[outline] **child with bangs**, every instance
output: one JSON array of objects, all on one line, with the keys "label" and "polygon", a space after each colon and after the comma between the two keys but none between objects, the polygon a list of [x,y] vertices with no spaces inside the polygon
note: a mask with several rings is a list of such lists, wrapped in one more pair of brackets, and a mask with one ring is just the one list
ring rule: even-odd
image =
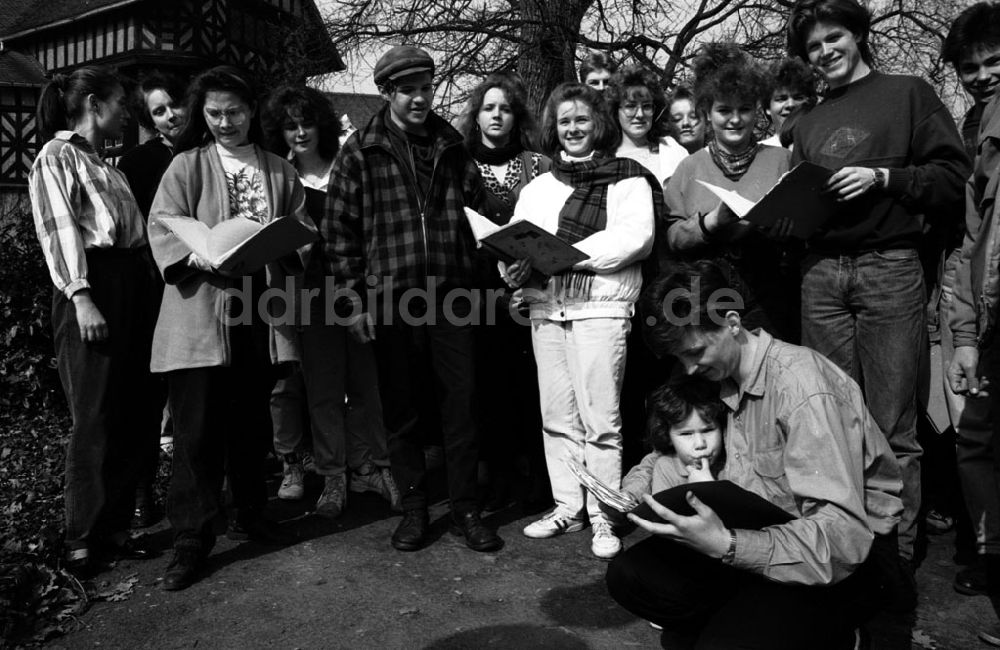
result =
[{"label": "child with bangs", "polygon": [[643,494],[653,494],[682,484],[714,480],[725,461],[723,438],[725,428],[726,408],[720,397],[718,384],[704,379],[693,377],[665,384],[654,391],[649,397],[648,442],[653,448],[622,480],[622,490],[641,502]]}]

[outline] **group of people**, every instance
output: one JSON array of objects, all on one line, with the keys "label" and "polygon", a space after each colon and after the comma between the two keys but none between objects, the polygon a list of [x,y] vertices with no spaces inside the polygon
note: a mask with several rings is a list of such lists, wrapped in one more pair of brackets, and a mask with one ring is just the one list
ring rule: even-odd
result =
[{"label": "group of people", "polygon": [[[384,108],[345,140],[328,97],[304,86],[284,86],[262,100],[247,73],[224,65],[201,73],[186,86],[157,72],[137,84],[134,112],[155,137],[122,157],[116,169],[101,156],[105,141],[120,136],[128,113],[125,86],[111,70],[89,67],[55,77],[42,93],[38,125],[46,137],[28,184],[38,233],[54,285],[52,315],[59,371],[74,420],[66,466],[66,564],[81,575],[96,572],[104,559],[150,557],[127,533],[134,508],[150,501],[164,404],[175,436],[167,510],[175,541],[163,588],[182,590],[197,580],[215,542],[214,521],[228,509],[228,536],[281,545],[290,537],[266,516],[265,455],[273,448],[284,464],[278,498],[302,499],[310,470],[324,479],[316,514],[339,517],[351,492],[377,492],[403,515],[390,540],[400,552],[421,549],[429,540],[427,441],[441,441],[453,530],[474,551],[497,552],[504,540],[481,519],[480,476],[489,476],[491,504],[506,504],[518,484],[547,475],[554,508],[522,530],[535,540],[591,529],[591,553],[609,561],[608,589],[622,606],[662,628],[663,647],[855,647],[859,626],[879,607],[915,607],[916,533],[921,510],[919,406],[929,292],[946,341],[949,408],[959,443],[958,466],[977,539],[979,589],[1000,601],[1000,504],[989,402],[998,265],[992,213],[997,188],[994,93],[1000,81],[1000,5],[981,1],[957,17],[942,51],[975,101],[960,131],[927,82],[873,69],[868,11],[855,0],[797,0],[786,26],[789,57],[765,69],[733,43],[706,43],[693,61],[693,82],[666,95],[656,73],[595,55],[544,101],[537,125],[518,77],[497,72],[478,84],[454,126],[433,112],[435,62],[424,49],[399,45],[383,54],[373,70]],[[170,225],[179,218],[203,222],[299,220],[316,242],[257,267],[225,272],[186,245]],[[830,169],[823,191],[839,206],[836,215],[808,241],[792,239],[787,217],[764,231],[739,218],[704,182],[757,201],[800,161]],[[526,220],[578,249],[584,260],[546,276],[529,259],[497,258],[476,245],[466,209],[501,225]],[[579,478],[580,467],[639,507],[627,516],[597,499]],[[626,473],[631,446],[646,432],[652,451]],[[621,532],[633,524],[651,536],[623,551]],[[754,515],[758,496],[778,508]],[[276,316],[291,300],[294,321]]]}]

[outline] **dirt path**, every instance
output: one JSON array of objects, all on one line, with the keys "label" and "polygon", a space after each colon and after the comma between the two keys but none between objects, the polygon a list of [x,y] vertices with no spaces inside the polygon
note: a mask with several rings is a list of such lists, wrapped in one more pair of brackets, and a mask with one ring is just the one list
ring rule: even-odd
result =
[{"label": "dirt path", "polygon": [[[520,528],[531,520],[517,509],[491,517],[507,544],[498,554],[474,553],[448,532],[444,518],[434,525],[435,541],[415,554],[393,551],[387,540],[398,520],[375,495],[352,495],[348,511],[338,522],[324,522],[303,513],[304,507],[279,504],[278,512],[304,539],[299,544],[276,550],[249,544],[236,544],[221,537],[210,559],[210,574],[186,591],[167,593],[157,587],[169,556],[143,563],[124,563],[104,578],[113,583],[137,572],[139,581],[133,593],[122,603],[96,603],[83,618],[85,629],[51,643],[52,648],[568,648],[658,647],[658,633],[620,608],[607,596],[603,581],[606,564],[591,558],[587,531],[551,540],[531,540],[520,535]],[[986,598],[960,597],[952,591],[951,537],[933,537],[930,555],[919,573],[921,602],[913,632],[914,648],[962,649],[984,647],[975,638],[976,625],[993,620]],[[875,649],[905,647],[911,632],[898,622],[882,621],[875,627]],[[162,524],[151,540],[165,549],[169,544],[169,533]],[[436,506],[431,516],[444,517],[444,506]],[[641,539],[634,533],[625,544]]]}]

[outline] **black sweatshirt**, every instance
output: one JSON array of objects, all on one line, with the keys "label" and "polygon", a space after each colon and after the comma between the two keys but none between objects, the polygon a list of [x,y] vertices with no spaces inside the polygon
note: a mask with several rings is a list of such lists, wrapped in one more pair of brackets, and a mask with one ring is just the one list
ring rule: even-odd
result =
[{"label": "black sweatshirt", "polygon": [[889,183],[886,189],[875,189],[845,204],[829,225],[809,242],[811,250],[831,254],[849,254],[877,250],[918,247],[926,218],[955,213],[949,208],[964,198],[964,183],[972,169],[953,118],[930,86],[921,79],[910,76],[881,74],[873,71],[860,80],[829,92],[823,102],[799,119],[794,127],[792,165],[806,160],[836,170],[849,166],[889,168]]}]

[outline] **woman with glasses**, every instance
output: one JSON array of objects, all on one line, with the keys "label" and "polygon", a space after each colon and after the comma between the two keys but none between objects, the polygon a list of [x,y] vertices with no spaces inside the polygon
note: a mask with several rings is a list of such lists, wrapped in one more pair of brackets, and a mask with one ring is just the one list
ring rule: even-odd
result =
[{"label": "woman with glasses", "polygon": [[630,158],[638,162],[655,175],[662,187],[670,177],[677,166],[688,154],[687,149],[679,144],[667,131],[663,124],[662,118],[667,106],[665,96],[655,75],[641,66],[628,66],[613,74],[607,94],[608,105],[620,128],[623,139],[616,152],[617,156]]},{"label": "woman with glasses", "polygon": [[760,326],[783,340],[794,342],[798,339],[796,271],[785,245],[768,236],[781,234],[779,226],[773,233],[765,233],[739,218],[709,190],[702,185],[699,180],[733,191],[752,201],[758,201],[789,168],[790,153],[782,148],[763,145],[755,139],[755,127],[767,84],[764,74],[735,43],[711,43],[703,47],[694,61],[696,108],[709,121],[714,136],[707,146],[686,158],[678,167],[666,187],[665,198],[669,213],[667,239],[673,255],[693,259],[715,259],[729,272],[731,284],[742,296],[744,311],[743,321],[749,330]]},{"label": "woman with glasses", "polygon": [[304,191],[293,166],[258,146],[261,131],[255,120],[256,94],[249,78],[237,68],[219,66],[199,75],[190,86],[187,105],[188,120],[178,140],[178,152],[163,176],[149,216],[152,252],[166,283],[153,343],[152,370],[167,374],[170,410],[174,419],[173,473],[168,498],[168,515],[174,531],[174,556],[162,582],[164,590],[181,590],[195,581],[215,541],[213,522],[222,509],[221,490],[224,475],[228,477],[234,509],[228,533],[230,538],[280,544],[288,538],[262,517],[266,499],[264,456],[269,443],[268,404],[279,364],[297,360],[289,317],[280,301],[265,301],[262,295],[268,287],[284,292],[295,287],[289,276],[303,273],[303,263],[296,253],[280,259],[253,273],[233,275],[222,272],[190,250],[161,220],[179,217],[198,220],[210,227],[228,219],[247,219],[265,223],[282,217],[307,222]]},{"label": "woman with glasses", "polygon": [[[630,65],[621,69],[613,75],[605,96],[622,136],[615,156],[629,158],[639,163],[655,177],[660,187],[664,187],[681,161],[688,156],[688,151],[667,133],[663,116],[667,108],[667,100],[655,74],[638,65]],[[625,462],[630,467],[640,460],[647,420],[645,406],[647,394],[665,380],[663,364],[657,362],[642,340],[640,316],[633,317],[633,330],[629,333],[628,350],[621,404],[623,439]],[[652,281],[666,263],[669,253],[664,234],[666,226],[662,192],[654,192],[654,204],[656,208],[656,237],[654,253],[643,262],[643,276],[646,281]]]}]

